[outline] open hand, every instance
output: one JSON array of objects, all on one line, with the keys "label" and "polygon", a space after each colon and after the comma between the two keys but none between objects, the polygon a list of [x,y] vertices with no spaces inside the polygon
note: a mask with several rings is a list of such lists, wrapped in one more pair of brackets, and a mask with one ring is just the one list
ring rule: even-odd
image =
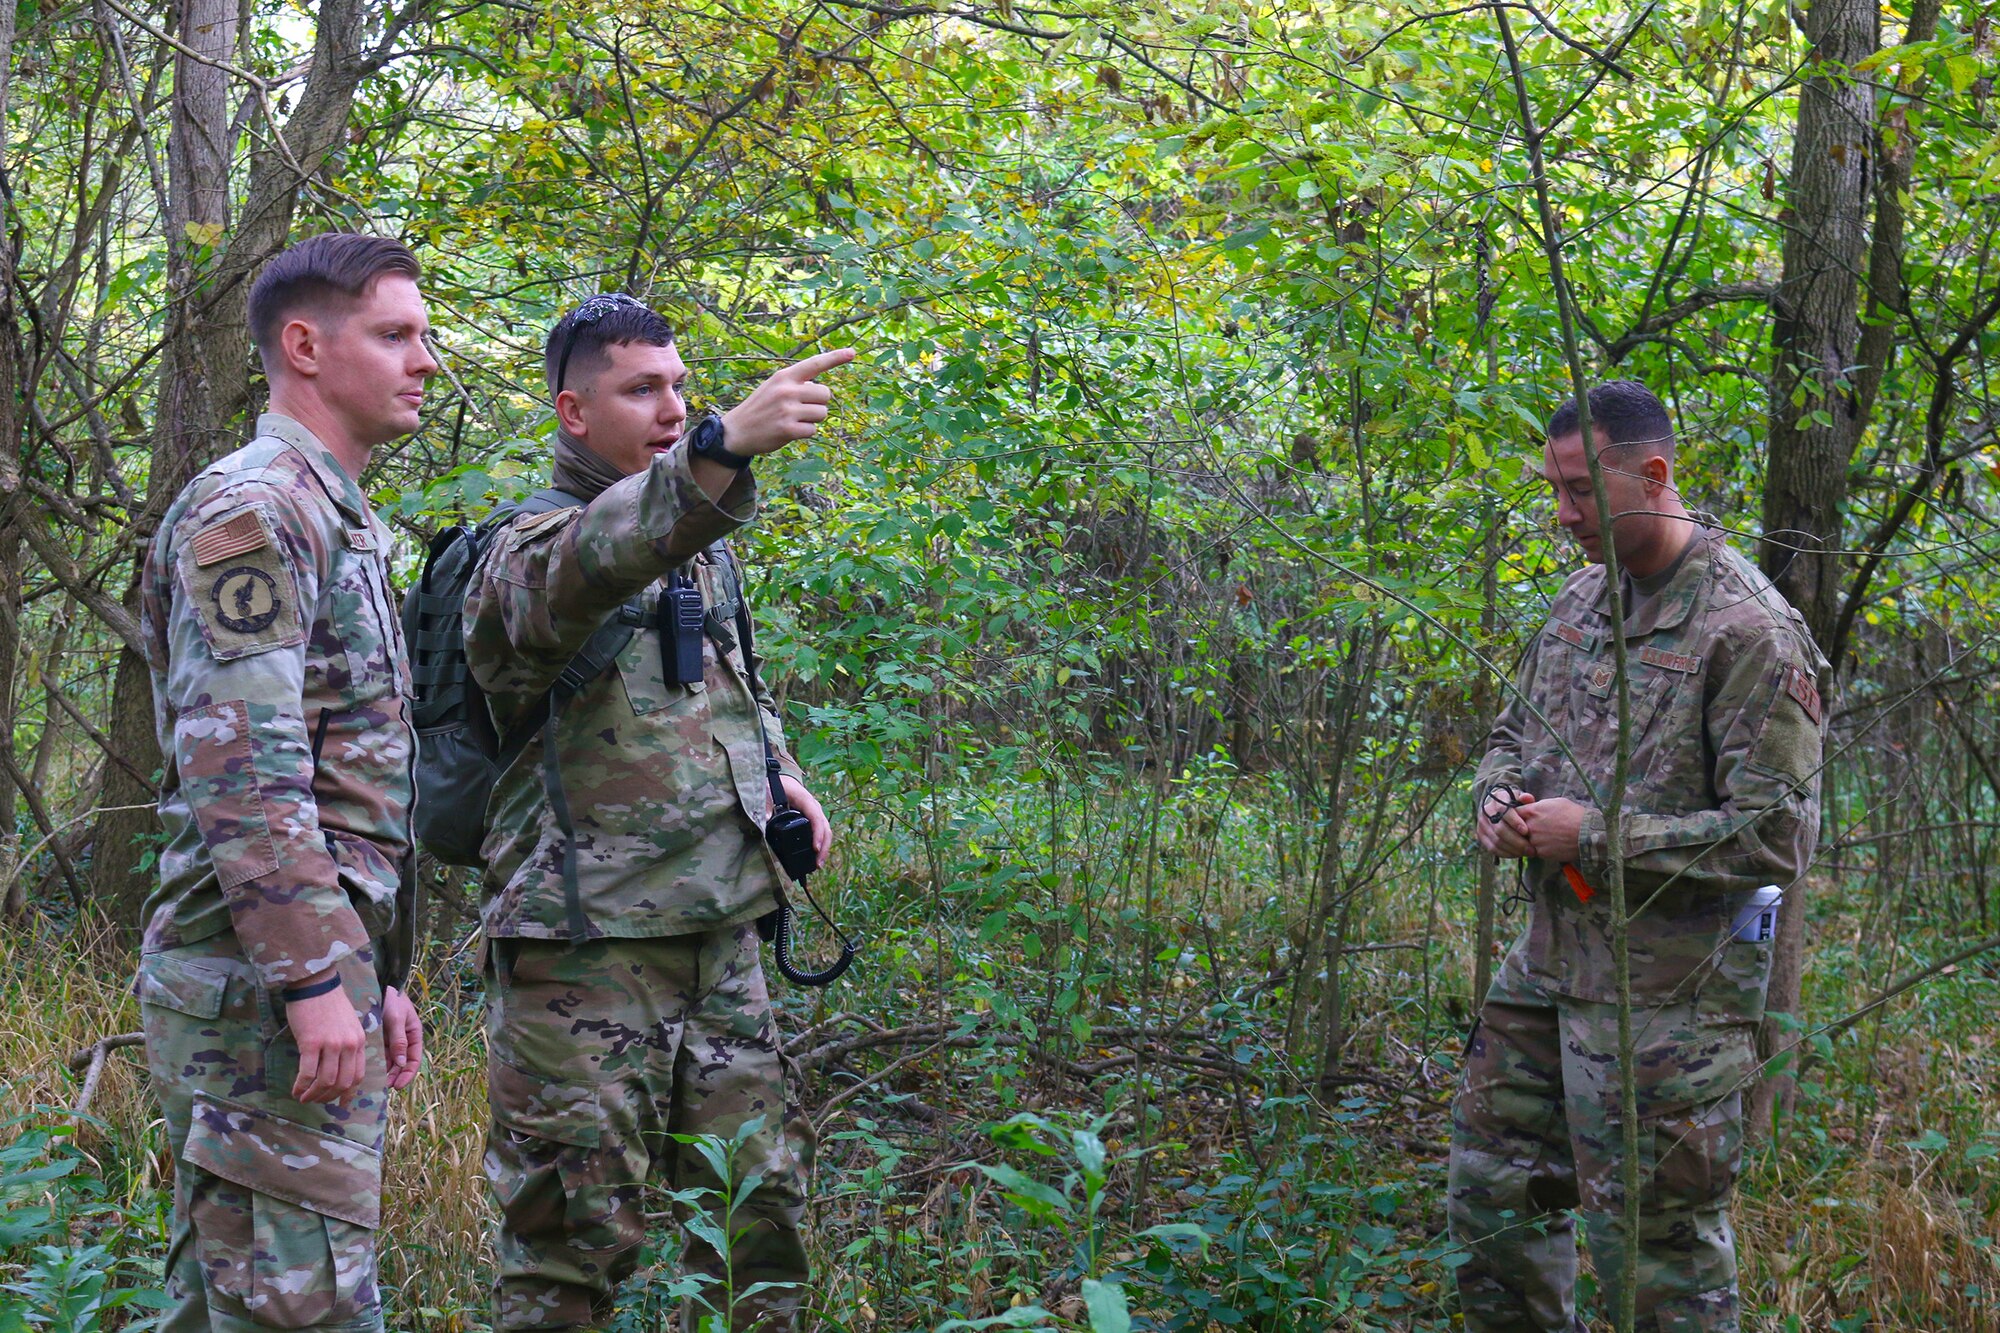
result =
[{"label": "open hand", "polygon": [[[360,1019],[343,985],[321,995],[286,1003],[286,1018],[299,1051],[299,1071],[292,1089],[292,1097],[301,1103],[324,1104],[342,1101],[360,1088],[366,1067],[365,1037]],[[303,988],[332,975],[331,968],[320,975],[294,984]]]}]

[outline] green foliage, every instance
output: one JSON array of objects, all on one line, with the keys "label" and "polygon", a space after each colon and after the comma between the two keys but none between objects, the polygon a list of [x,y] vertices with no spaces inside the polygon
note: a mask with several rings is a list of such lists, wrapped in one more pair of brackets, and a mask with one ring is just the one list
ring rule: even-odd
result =
[{"label": "green foliage", "polygon": [[[0,1131],[12,1131],[15,1137],[0,1147],[0,1276],[0,1331],[49,1330],[53,1333],[94,1333],[112,1329],[141,1330],[154,1326],[144,1312],[164,1308],[158,1253],[163,1239],[156,1200],[117,1200],[76,1143],[76,1125],[53,1127],[40,1121],[47,1107],[0,1123]],[[109,1127],[84,1117],[81,1122],[101,1130]]]}]

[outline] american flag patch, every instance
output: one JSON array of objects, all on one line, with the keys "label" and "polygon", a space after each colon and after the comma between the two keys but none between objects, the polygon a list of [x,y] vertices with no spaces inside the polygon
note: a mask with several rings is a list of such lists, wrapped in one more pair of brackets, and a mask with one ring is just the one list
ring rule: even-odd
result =
[{"label": "american flag patch", "polygon": [[1786,668],[1786,690],[1798,703],[1815,724],[1820,724],[1822,705],[1816,682],[1803,668],[1794,666]]},{"label": "american flag patch", "polygon": [[1639,650],[1638,657],[1642,663],[1668,670],[1689,674],[1699,672],[1703,659],[1698,655],[1675,653],[1647,645]]},{"label": "american flag patch", "polygon": [[261,548],[269,544],[269,537],[255,510],[245,509],[225,520],[202,529],[190,540],[190,549],[198,567],[207,567],[228,558]]}]

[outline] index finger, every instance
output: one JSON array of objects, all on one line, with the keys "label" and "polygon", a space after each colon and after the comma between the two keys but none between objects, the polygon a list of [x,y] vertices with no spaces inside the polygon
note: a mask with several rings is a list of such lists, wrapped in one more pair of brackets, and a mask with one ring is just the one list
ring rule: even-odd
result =
[{"label": "index finger", "polygon": [[856,350],[850,347],[821,353],[795,363],[787,369],[800,380],[811,380],[827,371],[855,360]]}]

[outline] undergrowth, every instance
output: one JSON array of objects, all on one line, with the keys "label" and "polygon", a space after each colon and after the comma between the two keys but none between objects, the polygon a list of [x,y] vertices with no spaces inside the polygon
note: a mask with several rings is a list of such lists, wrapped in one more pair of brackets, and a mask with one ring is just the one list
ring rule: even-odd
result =
[{"label": "undergrowth", "polygon": [[[821,895],[869,931],[864,963],[833,991],[784,994],[785,1023],[822,1137],[815,1184],[813,1326],[823,1329],[1306,1330],[1452,1328],[1454,1251],[1443,1233],[1447,1110],[1469,1007],[1473,863],[1448,829],[1414,838],[1387,891],[1372,894],[1349,939],[1343,1064],[1333,1082],[1286,1050],[1313,1046],[1295,1011],[1296,853],[1284,850],[1285,803],[1252,783],[1189,778],[1158,808],[1108,782],[1050,798],[1051,786],[989,781],[951,803],[929,796],[919,815],[857,805]],[[2000,1331],[2000,1191],[1993,970],[1967,963],[1811,1049],[1795,1114],[1746,1159],[1736,1207],[1748,1329]],[[112,1054],[85,1117],[68,1114],[80,1091],[69,1058],[103,1035],[136,1028],[127,958],[105,932],[43,921],[0,940],[0,1066],[12,1081],[0,1155],[0,1330],[144,1328],[156,1307],[170,1173],[137,1051]],[[455,1331],[484,1327],[489,1255],[481,1153],[485,1116],[479,982],[464,940],[435,939],[412,987],[429,1023],[428,1066],[393,1118],[382,1252],[391,1328]],[[1817,897],[1807,1011],[1818,1022],[1860,1006],[1896,972],[1949,949],[1948,941],[1871,935],[1862,889],[1826,883]],[[613,1327],[658,1330],[687,1286],[677,1278],[678,1237],[663,1220]],[[674,1203],[663,1188],[647,1208],[665,1219]]]}]

